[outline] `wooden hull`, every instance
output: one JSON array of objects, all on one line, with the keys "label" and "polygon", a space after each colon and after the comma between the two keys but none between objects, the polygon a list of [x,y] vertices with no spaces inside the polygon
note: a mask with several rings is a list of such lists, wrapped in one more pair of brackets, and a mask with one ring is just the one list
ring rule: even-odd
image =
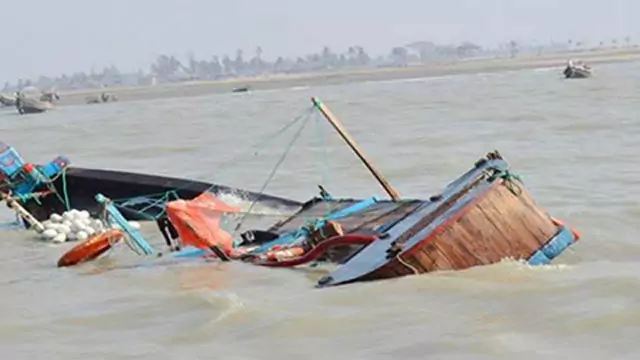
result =
[{"label": "wooden hull", "polygon": [[384,279],[415,274],[421,274],[439,270],[463,270],[474,266],[494,264],[505,258],[529,260],[538,264],[550,261],[569,244],[577,240],[570,231],[571,241],[563,241],[558,251],[540,255],[540,251],[553,239],[566,239],[565,228],[556,224],[554,220],[541,209],[519,181],[507,176],[492,176],[488,173],[497,170],[508,175],[507,165],[503,160],[495,158],[486,161],[449,186],[440,199],[420,207],[350,259],[338,269],[320,281],[318,286],[329,286],[361,281]]}]

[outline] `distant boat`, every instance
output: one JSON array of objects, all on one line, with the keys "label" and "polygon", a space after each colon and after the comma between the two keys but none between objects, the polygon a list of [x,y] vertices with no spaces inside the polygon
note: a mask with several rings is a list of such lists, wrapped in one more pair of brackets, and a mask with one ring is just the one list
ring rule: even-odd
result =
[{"label": "distant boat", "polygon": [[54,108],[53,104],[49,102],[45,101],[41,101],[33,98],[21,97],[20,101],[16,101],[16,107],[20,114],[28,114],[41,113]]},{"label": "distant boat", "polygon": [[575,63],[571,60],[569,60],[563,74],[567,78],[587,78],[591,76],[592,72],[591,68],[587,65],[581,62]]},{"label": "distant boat", "polygon": [[245,86],[243,87],[234,88],[232,91],[232,92],[237,93],[244,92],[248,92],[252,89],[248,86]]},{"label": "distant boat", "polygon": [[45,101],[41,100],[43,94],[34,87],[30,86],[31,87],[26,87],[16,94],[15,106],[19,114],[30,114],[41,113],[54,108],[53,102]]},{"label": "distant boat", "polygon": [[60,96],[54,91],[43,91],[41,94],[39,101],[46,102],[52,103],[57,100],[60,100]]},{"label": "distant boat", "polygon": [[101,103],[114,102],[118,100],[116,96],[112,94],[104,93],[103,93],[99,96],[90,96],[86,98],[86,103],[89,104],[97,104]]},{"label": "distant boat", "polygon": [[0,94],[0,106],[5,107],[11,107],[15,106],[16,101],[16,97],[15,94],[13,95]]},{"label": "distant boat", "polygon": [[48,99],[49,95],[44,94],[51,94],[51,101],[55,98],[54,93],[48,92],[40,92],[35,86],[27,86],[15,94],[15,106],[19,114],[28,114],[41,113],[54,108],[52,102],[47,101],[43,101],[42,98]]}]

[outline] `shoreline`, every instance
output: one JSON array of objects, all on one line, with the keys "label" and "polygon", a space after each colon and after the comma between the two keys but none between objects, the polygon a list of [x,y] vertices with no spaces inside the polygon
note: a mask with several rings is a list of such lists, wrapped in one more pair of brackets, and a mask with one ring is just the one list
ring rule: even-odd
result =
[{"label": "shoreline", "polygon": [[179,96],[179,97],[198,96],[217,93],[230,93],[234,87],[249,86],[253,90],[277,89],[290,87],[334,85],[353,82],[376,81],[455,75],[486,72],[495,72],[543,68],[563,67],[568,58],[585,61],[590,64],[599,64],[640,61],[640,48],[624,48],[622,49],[590,50],[585,51],[522,56],[513,58],[491,58],[459,60],[412,65],[404,67],[374,68],[361,68],[298,74],[276,74],[257,77],[235,78],[217,81],[195,81],[144,86],[111,87],[104,89],[93,89],[66,91],[60,91],[61,100],[56,104],[60,105],[85,104],[85,97],[99,94],[104,91],[116,95],[120,101],[154,99]]}]

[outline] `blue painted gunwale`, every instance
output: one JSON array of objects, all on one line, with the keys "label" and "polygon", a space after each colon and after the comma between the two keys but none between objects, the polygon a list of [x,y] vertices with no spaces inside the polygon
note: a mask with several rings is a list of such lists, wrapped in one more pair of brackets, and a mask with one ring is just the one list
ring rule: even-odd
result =
[{"label": "blue painted gunwale", "polygon": [[548,264],[557,257],[565,250],[577,241],[577,240],[572,231],[568,228],[564,226],[559,226],[558,231],[548,242],[530,256],[527,262],[532,265],[544,265]]}]

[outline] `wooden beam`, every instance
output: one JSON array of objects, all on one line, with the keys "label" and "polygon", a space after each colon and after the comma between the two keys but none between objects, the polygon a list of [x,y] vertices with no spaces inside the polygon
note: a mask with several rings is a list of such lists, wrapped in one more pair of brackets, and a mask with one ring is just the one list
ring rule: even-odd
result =
[{"label": "wooden beam", "polygon": [[342,138],[358,157],[372,174],[391,198],[393,200],[399,200],[401,196],[390,184],[387,180],[373,164],[373,163],[366,158],[363,152],[338,119],[318,98],[312,97],[312,102],[314,105],[323,115],[334,128]]}]

